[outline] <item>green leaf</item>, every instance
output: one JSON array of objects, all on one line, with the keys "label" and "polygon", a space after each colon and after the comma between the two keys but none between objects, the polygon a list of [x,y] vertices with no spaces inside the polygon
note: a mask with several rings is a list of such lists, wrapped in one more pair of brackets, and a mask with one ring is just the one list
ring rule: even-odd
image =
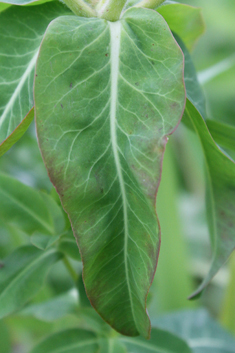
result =
[{"label": "green leaf", "polygon": [[79,329],[72,329],[56,333],[50,336],[41,343],[34,348],[30,353],[56,353],[60,351],[64,353],[73,353],[77,352],[92,353],[97,353],[99,348],[97,336],[93,333],[85,330]]},{"label": "green leaf", "polygon": [[189,311],[189,310],[167,315],[162,316],[157,319],[153,320],[153,324],[164,329],[166,329],[179,336],[186,340],[194,353],[234,353],[235,341],[234,337],[227,332],[217,323],[211,318],[205,310],[199,309],[201,310]]},{"label": "green leaf", "polygon": [[85,307],[91,307],[90,303],[88,299],[85,291],[85,288],[82,277],[80,274],[77,284],[77,286],[79,293],[79,302],[80,306]]},{"label": "green leaf", "polygon": [[198,289],[191,297],[198,295],[208,284],[213,277],[217,272],[225,263],[235,247],[235,225],[234,221],[235,199],[235,163],[225,155],[218,147],[213,140],[203,119],[191,102],[187,100],[184,118],[190,120],[199,138],[205,155],[206,169],[209,181],[209,186],[208,193],[210,197],[210,212],[208,212],[211,218],[211,229],[210,229],[213,251],[213,257],[210,271]]},{"label": "green leaf", "polygon": [[76,17],[62,17],[56,20],[49,26],[43,41],[36,70],[37,76],[35,82],[35,102],[37,129],[41,151],[51,179],[61,197],[64,208],[68,213],[80,248],[84,264],[83,276],[88,296],[92,304],[103,318],[118,331],[127,335],[141,335],[148,337],[150,329],[149,319],[146,311],[146,296],[154,275],[159,249],[159,230],[157,217],[155,211],[155,200],[161,172],[161,163],[168,134],[172,133],[179,121],[184,107],[185,94],[182,78],[183,60],[181,51],[175,42],[164,19],[155,11],[144,9],[128,9],[120,22],[109,23],[100,19],[88,19]]},{"label": "green leaf", "polygon": [[11,340],[10,333],[6,324],[2,319],[0,322],[0,343],[1,341],[0,349],[0,353],[11,353]]},{"label": "green leaf", "polygon": [[213,138],[217,143],[223,147],[233,151],[235,151],[235,127],[232,125],[227,124],[213,120],[207,120],[206,122],[210,132]]},{"label": "green leaf", "polygon": [[14,312],[19,309],[38,292],[42,285],[50,266],[61,258],[61,254],[57,252],[53,249],[46,252],[43,252],[32,246],[25,246],[18,249],[6,258],[3,262],[3,266],[0,270],[0,319]]},{"label": "green leaf", "polygon": [[46,233],[53,234],[54,230],[53,220],[51,215],[44,200],[43,194],[30,187],[23,184],[17,180],[6,175],[0,174],[0,217],[4,222],[13,224],[26,232],[30,234],[36,231],[41,231]]},{"label": "green leaf", "polygon": [[190,353],[192,352],[187,343],[182,339],[171,333],[170,332],[154,328],[153,328],[151,332],[151,337],[149,341],[139,337],[137,338],[128,338],[122,337],[120,338],[121,342],[125,344],[128,352],[143,353],[148,353],[152,352],[161,353]]},{"label": "green leaf", "polygon": [[61,236],[62,235],[53,236],[45,234],[39,232],[35,232],[31,237],[30,240],[33,245],[42,250],[46,250],[57,242]]},{"label": "green leaf", "polygon": [[69,231],[68,233],[61,237],[58,247],[59,250],[73,259],[77,261],[81,261],[81,258],[77,244],[77,243],[74,236],[72,231]]},{"label": "green leaf", "polygon": [[0,40],[1,44],[0,63],[0,85],[1,89],[0,104],[0,143],[2,143],[18,126],[29,111],[33,106],[33,90],[34,70],[40,44],[46,29],[51,20],[63,14],[69,14],[70,10],[66,8],[61,4],[54,2],[38,6],[35,11],[35,7],[20,7],[12,6],[0,13]]},{"label": "green leaf", "polygon": [[108,338],[109,339],[104,339],[100,340],[100,346],[99,353],[127,353],[127,350],[124,344],[119,341],[118,339]]},{"label": "green leaf", "polygon": [[0,145],[0,157],[8,151],[23,135],[27,130],[33,120],[34,116],[34,109],[32,108],[22,121],[15,129]]},{"label": "green leaf", "polygon": [[199,37],[204,33],[205,29],[205,25],[202,16],[200,8],[193,7],[189,5],[166,1],[161,7],[157,8],[157,10],[164,18],[173,32],[175,32],[178,36],[182,38],[187,48],[191,51]]},{"label": "green leaf", "polygon": [[29,315],[43,321],[49,322],[57,320],[69,314],[74,313],[77,308],[78,299],[76,290],[71,290],[69,292],[46,301],[40,303],[34,304],[28,306],[19,313],[21,315]]}]

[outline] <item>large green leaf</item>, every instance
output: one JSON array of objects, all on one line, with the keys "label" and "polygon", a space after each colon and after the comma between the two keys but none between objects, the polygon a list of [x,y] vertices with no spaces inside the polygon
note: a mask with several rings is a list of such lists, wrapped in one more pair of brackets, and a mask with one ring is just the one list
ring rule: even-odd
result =
[{"label": "large green leaf", "polygon": [[170,332],[155,328],[153,328],[151,332],[151,337],[148,341],[140,337],[136,338],[123,338],[125,337],[120,338],[121,342],[124,343],[127,348],[127,351],[131,353],[133,352],[138,353],[150,353],[154,352],[157,353],[190,353],[192,352],[187,343],[182,339],[171,333]]},{"label": "large green leaf", "polygon": [[35,102],[37,129],[41,151],[51,179],[60,195],[64,207],[70,217],[76,237],[80,247],[84,265],[83,276],[87,293],[92,304],[104,319],[117,330],[128,335],[149,335],[150,325],[146,309],[146,296],[154,275],[159,249],[159,230],[157,217],[155,211],[155,198],[160,178],[161,162],[168,134],[172,133],[179,121],[184,107],[185,94],[182,78],[183,60],[181,51],[175,42],[164,19],[155,11],[144,9],[128,9],[120,22],[110,23],[100,19],[89,19],[74,17],[62,17],[56,20],[49,26],[42,44],[36,70],[35,91]]},{"label": "large green leaf", "polygon": [[225,148],[235,151],[235,127],[232,125],[220,122],[213,120],[207,120],[206,122],[210,132],[215,141],[220,145]]},{"label": "large green leaf", "polygon": [[213,251],[213,257],[210,270],[203,282],[197,290],[192,296],[194,296],[200,293],[226,261],[235,248],[235,225],[234,221],[235,201],[235,163],[230,159],[218,148],[210,134],[205,122],[197,110],[191,102],[187,100],[184,118],[189,120],[192,124],[200,140],[204,152],[206,165],[206,170],[208,178],[208,195],[210,203],[208,214],[210,218],[210,229]]},{"label": "large green leaf", "polygon": [[3,261],[3,265],[0,270],[0,318],[6,316],[19,309],[38,292],[51,265],[61,258],[61,254],[57,252],[53,249],[46,252],[41,251],[33,246],[27,246],[19,248],[5,259]]},{"label": "large green leaf", "polygon": [[209,316],[207,312],[203,310],[191,311],[188,310],[167,315],[160,317],[157,319],[153,320],[153,324],[164,329],[166,329],[179,336],[186,340],[194,353],[234,353],[235,349],[235,341],[234,337],[227,332],[217,323]]},{"label": "large green leaf", "polygon": [[47,195],[32,188],[7,175],[0,174],[0,219],[6,223],[10,223],[18,227],[24,231],[30,234],[36,231],[41,231],[48,234],[62,233],[64,226],[64,218],[61,210],[54,200]]},{"label": "large green leaf", "polygon": [[165,1],[161,7],[157,8],[157,10],[164,18],[167,22],[173,32],[180,36],[186,45],[189,50],[191,50],[200,36],[204,33],[205,27],[201,12],[201,9],[184,4],[177,3],[173,1]]},{"label": "large green leaf", "polygon": [[90,353],[98,353],[99,345],[99,341],[96,335],[92,332],[80,329],[72,329],[63,331],[50,336],[42,342],[37,345],[30,353],[55,353],[59,352],[68,353],[75,353],[79,352]]},{"label": "large green leaf", "polygon": [[4,141],[14,130],[21,122],[28,112],[33,106],[33,88],[34,70],[40,43],[44,33],[50,21],[62,14],[69,14],[71,10],[56,2],[41,5],[36,8],[32,7],[20,7],[12,6],[0,13],[0,40],[1,44],[0,61],[0,85],[1,89],[0,102],[0,143]]}]

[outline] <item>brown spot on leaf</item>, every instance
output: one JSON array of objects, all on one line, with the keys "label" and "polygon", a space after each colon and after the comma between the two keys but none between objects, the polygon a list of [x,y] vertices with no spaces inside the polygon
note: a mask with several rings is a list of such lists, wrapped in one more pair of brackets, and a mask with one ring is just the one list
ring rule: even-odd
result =
[{"label": "brown spot on leaf", "polygon": [[63,110],[63,105],[61,103],[61,107]]}]

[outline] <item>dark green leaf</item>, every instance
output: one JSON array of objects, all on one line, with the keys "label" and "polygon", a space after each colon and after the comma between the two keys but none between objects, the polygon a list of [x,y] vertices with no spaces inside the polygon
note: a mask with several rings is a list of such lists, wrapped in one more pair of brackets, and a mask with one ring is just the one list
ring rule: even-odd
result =
[{"label": "dark green leaf", "polygon": [[213,140],[203,119],[197,110],[189,100],[187,100],[184,119],[189,119],[198,135],[204,152],[209,185],[208,188],[208,194],[210,198],[210,212],[207,213],[211,216],[210,223],[210,229],[213,251],[213,258],[210,271],[198,289],[191,297],[195,296],[201,292],[227,260],[235,247],[235,225],[234,221],[235,201],[235,163],[225,155],[218,147]]},{"label": "dark green leaf", "polygon": [[199,37],[204,33],[205,27],[200,8],[193,7],[185,4],[182,4],[170,1],[166,1],[161,7],[157,8],[157,10],[164,18],[167,22],[173,32],[180,36],[186,45],[187,49],[191,51]]},{"label": "dark green leaf", "polygon": [[23,135],[27,130],[33,120],[34,116],[34,110],[33,107],[22,121],[15,129],[0,145],[0,157],[8,151]]},{"label": "dark green leaf", "polygon": [[75,353],[79,352],[90,353],[98,353],[98,348],[99,348],[97,336],[93,333],[85,330],[79,329],[72,329],[53,334],[55,335],[50,336],[32,350],[30,353],[56,353],[60,352],[67,353]]},{"label": "dark green leaf", "polygon": [[227,332],[208,315],[206,311],[202,310],[196,311],[184,311],[173,314],[166,315],[155,320],[153,320],[153,325],[166,329],[179,336],[186,340],[194,353],[234,353],[235,341],[234,337]]},{"label": "dark green leaf", "polygon": [[50,266],[61,258],[61,254],[57,252],[53,249],[46,252],[41,251],[33,246],[27,246],[19,248],[5,259],[3,261],[3,265],[0,269],[0,318],[1,318],[10,314],[21,308],[24,304],[36,294],[42,285],[46,275]]},{"label": "dark green leaf", "polygon": [[74,236],[72,231],[69,231],[68,233],[61,237],[58,247],[59,250],[73,259],[77,261],[81,261],[81,258],[77,244],[77,243]]},{"label": "dark green leaf", "polygon": [[148,336],[150,331],[149,319],[145,309],[147,293],[154,275],[159,249],[159,235],[158,222],[155,210],[155,197],[160,178],[161,162],[168,134],[172,133],[179,121],[184,108],[185,94],[182,79],[183,60],[181,51],[175,42],[164,19],[155,11],[144,9],[129,9],[123,16],[120,22],[109,23],[100,19],[89,19],[74,17],[62,17],[54,21],[48,28],[42,44],[36,71],[35,94],[37,128],[41,150],[51,179],[55,185],[72,223],[75,235],[79,244],[84,263],[84,279],[87,293],[92,304],[104,319],[117,330],[124,334]]},{"label": "dark green leaf", "polygon": [[69,14],[70,12],[64,5],[55,2],[41,5],[36,8],[32,7],[20,7],[12,6],[0,13],[0,40],[1,44],[0,61],[0,85],[1,89],[0,102],[0,143],[2,143],[17,127],[28,112],[33,106],[33,88],[34,70],[40,43],[47,27],[51,20],[63,14]]}]

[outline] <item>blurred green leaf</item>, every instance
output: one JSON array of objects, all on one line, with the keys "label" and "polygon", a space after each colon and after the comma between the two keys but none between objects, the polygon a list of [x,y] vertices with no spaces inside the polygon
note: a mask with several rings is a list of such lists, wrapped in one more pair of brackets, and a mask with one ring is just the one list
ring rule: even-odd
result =
[{"label": "blurred green leaf", "polygon": [[160,7],[156,9],[164,18],[168,24],[171,30],[181,37],[185,44],[187,48],[191,51],[199,37],[204,33],[205,29],[205,25],[201,13],[201,9],[187,5],[169,1],[167,1]]},{"label": "blurred green leaf", "polygon": [[104,339],[100,340],[100,344],[99,342],[100,347],[99,351],[96,353],[128,353],[127,349],[124,344],[119,341],[118,339],[108,338],[106,339]]},{"label": "blurred green leaf", "polygon": [[218,144],[227,149],[235,151],[235,127],[231,125],[220,122],[213,120],[209,120],[209,118],[206,122],[210,132],[213,138]]},{"label": "blurred green leaf", "polygon": [[44,198],[43,194],[7,175],[0,174],[0,197],[1,201],[0,206],[0,217],[4,222],[13,224],[26,232],[30,234],[36,231],[41,231],[46,233],[53,234],[54,230],[53,220]]},{"label": "blurred green leaf", "polygon": [[58,241],[61,236],[62,235],[58,235],[52,236],[38,232],[36,232],[31,236],[30,240],[32,244],[33,245],[42,250],[46,250],[47,249],[51,246],[55,244],[54,243]]},{"label": "blurred green leaf", "polygon": [[40,320],[49,322],[57,320],[69,314],[74,313],[78,306],[78,295],[76,289],[73,289],[68,292],[64,294],[43,302],[35,304],[32,304],[28,306],[19,313],[21,315],[29,315],[34,317]]},{"label": "blurred green leaf", "polygon": [[79,329],[72,329],[56,333],[50,336],[36,346],[30,353],[55,353],[59,352],[68,353],[82,352],[87,353],[98,353],[99,345],[97,336],[93,333],[85,330]]},{"label": "blurred green leaf", "polygon": [[4,321],[2,319],[0,322],[0,353],[10,353],[12,352],[11,348],[11,344],[10,333],[8,327]]},{"label": "blurred green leaf", "polygon": [[[0,144],[15,130],[22,120],[33,106],[33,88],[34,70],[40,44],[45,31],[50,21],[58,16],[71,14],[70,10],[63,5],[56,2],[38,6],[36,12],[34,7],[22,7],[12,6],[0,13],[0,40],[1,44],[0,63],[0,83],[1,87],[0,106]],[[18,0],[19,5],[28,1],[22,1]],[[2,1],[7,3],[12,1]]]},{"label": "blurred green leaf", "polygon": [[205,310],[200,309],[196,311],[184,311],[172,314],[162,316],[157,319],[152,320],[153,325],[166,329],[179,336],[186,340],[194,353],[235,353],[235,338],[227,332],[218,324],[211,318]]},{"label": "blurred green leaf", "polygon": [[9,4],[0,3],[0,12],[4,11],[6,9],[11,5]]},{"label": "blurred green leaf", "polygon": [[86,294],[85,287],[83,281],[82,275],[80,275],[78,281],[77,285],[79,293],[79,304],[83,307],[91,307],[90,301],[89,300]]},{"label": "blurred green leaf", "polygon": [[21,308],[24,304],[36,294],[42,285],[48,271],[52,264],[61,259],[62,255],[53,249],[46,252],[41,251],[33,246],[26,246],[17,249],[3,261],[2,267],[0,269],[0,318],[1,318],[10,314]]},{"label": "blurred green leaf", "polygon": [[72,231],[70,231],[61,237],[58,247],[59,250],[73,259],[77,261],[81,261],[81,258],[77,243],[74,236]]},{"label": "blurred green leaf", "polygon": [[125,344],[128,352],[141,353],[148,353],[152,352],[161,353],[190,353],[193,351],[189,347],[185,340],[178,337],[170,332],[155,328],[152,328],[151,337],[148,341],[140,337],[130,338],[120,337],[120,341]]},{"label": "blurred green leaf", "polygon": [[27,130],[33,120],[34,116],[34,108],[32,108],[29,112],[17,127],[13,131],[0,145],[0,157],[8,151],[23,135]]},{"label": "blurred green leaf", "polygon": [[209,208],[208,213],[210,225],[210,229],[213,252],[213,257],[210,270],[203,282],[197,290],[191,297],[195,296],[201,292],[227,260],[235,247],[235,225],[234,221],[235,201],[235,163],[227,157],[217,146],[211,136],[205,122],[197,110],[187,98],[186,110],[183,119],[189,119],[194,127],[204,151],[207,173],[209,182],[207,192],[209,196]]}]

